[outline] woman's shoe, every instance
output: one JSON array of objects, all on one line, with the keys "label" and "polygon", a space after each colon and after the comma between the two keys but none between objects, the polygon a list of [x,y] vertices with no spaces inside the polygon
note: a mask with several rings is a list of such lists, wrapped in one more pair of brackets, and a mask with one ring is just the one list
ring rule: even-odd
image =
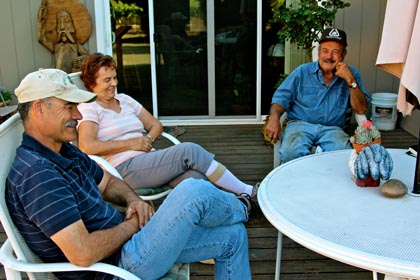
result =
[{"label": "woman's shoe", "polygon": [[257,197],[258,190],[259,188],[260,182],[257,182],[254,186],[252,190],[251,197],[252,199],[253,197],[253,199]]},{"label": "woman's shoe", "polygon": [[247,209],[248,214],[248,218],[259,218],[263,215],[258,203],[256,200],[252,199],[250,195],[246,193],[241,193],[237,198],[242,201],[245,205]]}]

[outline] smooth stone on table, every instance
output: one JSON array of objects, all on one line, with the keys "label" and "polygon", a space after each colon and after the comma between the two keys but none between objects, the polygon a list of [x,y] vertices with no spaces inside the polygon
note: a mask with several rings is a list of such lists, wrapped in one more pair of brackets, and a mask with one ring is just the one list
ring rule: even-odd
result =
[{"label": "smooth stone on table", "polygon": [[394,179],[390,179],[381,186],[380,190],[383,195],[387,197],[393,198],[397,198],[403,196],[407,193],[408,189],[406,185],[402,182],[400,180]]}]

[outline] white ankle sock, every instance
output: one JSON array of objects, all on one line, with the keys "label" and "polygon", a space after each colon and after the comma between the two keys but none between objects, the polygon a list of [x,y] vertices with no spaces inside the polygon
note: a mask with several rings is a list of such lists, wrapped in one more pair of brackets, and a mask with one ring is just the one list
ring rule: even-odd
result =
[{"label": "white ankle sock", "polygon": [[[215,181],[211,181],[215,184],[229,191],[233,192],[237,194],[244,193],[251,195],[252,193],[253,186],[246,184],[241,181],[227,169],[225,169],[224,173],[217,179]],[[220,163],[214,160],[213,160],[210,166],[206,172],[205,175],[208,177],[212,175],[216,170],[219,165],[221,165]]]}]

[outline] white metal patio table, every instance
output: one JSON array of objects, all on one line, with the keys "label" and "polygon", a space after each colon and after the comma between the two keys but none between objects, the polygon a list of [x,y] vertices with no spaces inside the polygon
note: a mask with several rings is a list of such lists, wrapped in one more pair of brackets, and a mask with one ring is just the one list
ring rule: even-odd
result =
[{"label": "white metal patio table", "polygon": [[[374,279],[377,272],[403,277],[420,278],[420,197],[408,194],[400,198],[393,199],[384,197],[378,187],[359,188],[353,180],[348,162],[352,150],[342,150],[311,155],[297,159],[281,165],[268,174],[262,182],[258,194],[258,200],[264,214],[271,224],[279,230],[277,252],[276,274],[275,278],[279,279],[280,273],[282,233],[307,248],[325,256],[350,265],[373,271]],[[406,150],[396,149],[388,149],[394,161],[394,168],[391,178],[398,179],[404,182],[411,192],[414,180],[415,158],[405,154]]]}]

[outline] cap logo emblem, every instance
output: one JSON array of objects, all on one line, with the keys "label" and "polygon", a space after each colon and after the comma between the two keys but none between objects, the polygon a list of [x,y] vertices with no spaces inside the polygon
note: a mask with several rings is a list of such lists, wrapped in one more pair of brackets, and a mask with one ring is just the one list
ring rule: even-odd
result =
[{"label": "cap logo emblem", "polygon": [[74,85],[74,83],[70,76],[68,75],[66,75],[65,80],[64,78],[63,82],[66,86],[68,81],[71,85]]},{"label": "cap logo emblem", "polygon": [[335,38],[333,37],[340,38],[340,34],[338,30],[337,29],[333,29],[329,32],[329,36],[327,37],[331,38]]}]

